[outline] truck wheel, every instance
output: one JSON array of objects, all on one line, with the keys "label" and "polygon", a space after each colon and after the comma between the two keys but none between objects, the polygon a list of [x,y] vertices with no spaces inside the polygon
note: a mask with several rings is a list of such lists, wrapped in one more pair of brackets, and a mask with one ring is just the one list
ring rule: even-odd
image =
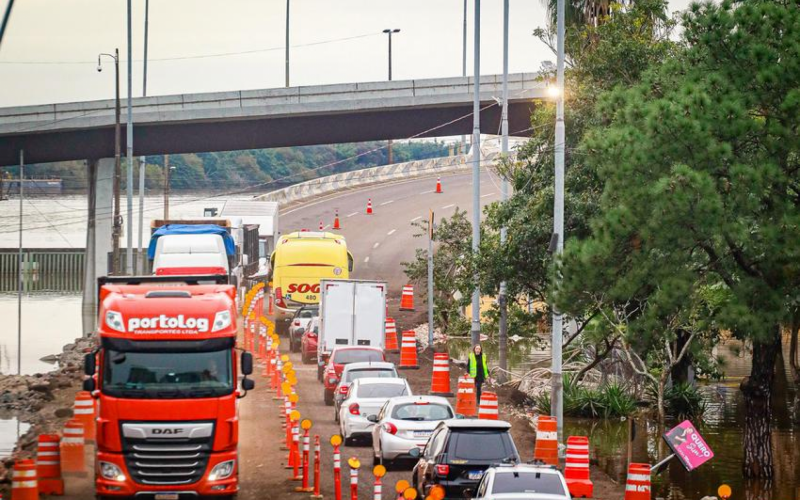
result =
[{"label": "truck wheel", "polygon": [[317,370],[317,377],[318,381],[322,382],[323,378],[323,367],[318,365]]},{"label": "truck wheel", "polygon": [[327,389],[324,389],[324,401],[326,406],[333,406],[334,402],[334,400],[333,393],[328,391]]}]

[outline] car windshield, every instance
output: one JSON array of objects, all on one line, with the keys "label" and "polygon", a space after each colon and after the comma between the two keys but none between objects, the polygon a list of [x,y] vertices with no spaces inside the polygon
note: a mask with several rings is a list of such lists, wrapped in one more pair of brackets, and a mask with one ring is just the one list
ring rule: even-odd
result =
[{"label": "car windshield", "polygon": [[524,473],[516,473],[504,472],[495,475],[491,494],[518,493],[529,493],[561,495],[565,494],[559,475],[554,473],[536,473],[532,472]]},{"label": "car windshield", "polygon": [[397,376],[395,370],[383,368],[383,369],[374,368],[372,369],[361,369],[348,371],[346,378],[346,382],[352,382],[361,378],[394,378]]},{"label": "car windshield", "polygon": [[357,397],[362,398],[388,398],[407,395],[405,384],[369,384],[365,385],[362,385],[358,388]]},{"label": "car windshield", "polygon": [[333,362],[336,364],[347,364],[355,362],[383,361],[383,356],[381,351],[370,349],[347,349],[345,350],[340,350],[335,352]]},{"label": "car windshield", "polygon": [[125,352],[107,349],[104,354],[104,366],[102,386],[103,393],[124,398],[154,398],[173,399],[213,397],[229,394],[233,391],[232,356],[230,349],[206,352]]},{"label": "car windshield", "polygon": [[418,421],[435,421],[453,418],[452,410],[447,406],[439,404],[419,403],[410,403],[395,406],[392,413],[392,418],[401,420]]},{"label": "car windshield", "polygon": [[506,431],[462,430],[454,433],[450,440],[450,454],[452,459],[482,462],[502,462],[516,457]]}]

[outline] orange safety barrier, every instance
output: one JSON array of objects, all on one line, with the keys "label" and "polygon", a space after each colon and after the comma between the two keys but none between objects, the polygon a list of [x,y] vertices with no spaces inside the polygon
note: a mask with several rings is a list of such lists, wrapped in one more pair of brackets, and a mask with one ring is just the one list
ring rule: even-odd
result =
[{"label": "orange safety barrier", "polygon": [[633,463],[629,463],[628,472],[624,500],[650,500],[651,496],[651,468],[650,464]]},{"label": "orange safety barrier", "polygon": [[271,293],[269,296],[268,303],[268,315],[272,315],[271,316],[275,314],[274,309],[274,297]]},{"label": "orange safety barrier", "polygon": [[466,375],[465,375],[458,378],[457,396],[456,413],[465,416],[476,416],[476,391],[474,379]]},{"label": "orange safety barrier", "polygon": [[64,495],[64,482],[61,475],[60,446],[60,437],[56,434],[41,434],[38,438],[38,444],[36,460],[36,472],[38,483],[38,491],[43,494],[60,495]]},{"label": "orange safety barrier", "polygon": [[369,198],[367,204],[366,211],[366,215],[371,215],[373,214],[373,210],[371,198]]},{"label": "orange safety barrier", "polygon": [[398,367],[400,369],[418,369],[419,367],[417,358],[416,341],[415,332],[412,330],[403,331],[402,338],[400,360]]},{"label": "orange safety barrier", "polygon": [[589,439],[585,436],[570,436],[567,440],[566,460],[564,474],[570,493],[573,498],[591,498],[593,494],[593,484],[590,479],[589,448]]},{"label": "orange safety barrier", "polygon": [[449,357],[448,353],[434,353],[431,390],[429,394],[448,397],[452,397],[454,395],[450,390],[450,380]]},{"label": "orange safety barrier", "polygon": [[385,351],[395,353],[399,352],[398,340],[397,335],[397,330],[395,320],[391,318],[387,318],[385,322]]},{"label": "orange safety barrier", "polygon": [[498,420],[499,415],[498,406],[498,399],[496,393],[486,391],[482,392],[478,413],[479,419]]},{"label": "orange safety barrier", "polygon": [[441,181],[441,177],[437,177],[437,180],[435,192],[436,194],[440,194],[443,193],[442,188]]},{"label": "orange safety barrier", "polygon": [[320,475],[321,471],[320,467],[321,457],[321,444],[319,435],[315,435],[314,456],[314,488],[313,493],[310,497],[314,499],[322,499],[321,488]]},{"label": "orange safety barrier", "polygon": [[96,417],[95,406],[95,400],[88,391],[79,391],[76,395],[74,403],[74,418],[83,424],[84,430],[84,441],[90,443],[94,442],[96,427],[95,421]]},{"label": "orange safety barrier", "polygon": [[335,217],[333,227],[334,230],[340,230],[341,228],[340,222],[338,209],[336,209],[335,212]]},{"label": "orange safety barrier", "polygon": [[36,466],[33,460],[27,459],[23,460],[17,460],[14,464],[12,474],[11,500],[38,500],[39,496],[37,478]]},{"label": "orange safety barrier", "polygon": [[63,430],[63,435],[60,448],[62,463],[62,472],[66,475],[86,475],[87,471],[84,451],[85,447],[84,434],[84,428],[81,422],[75,419],[67,421]]},{"label": "orange safety barrier", "polygon": [[404,285],[401,298],[400,310],[414,311],[414,296],[413,285]]},{"label": "orange safety barrier", "polygon": [[550,465],[558,466],[557,418],[544,415],[538,417],[536,433],[536,438],[534,458]]}]

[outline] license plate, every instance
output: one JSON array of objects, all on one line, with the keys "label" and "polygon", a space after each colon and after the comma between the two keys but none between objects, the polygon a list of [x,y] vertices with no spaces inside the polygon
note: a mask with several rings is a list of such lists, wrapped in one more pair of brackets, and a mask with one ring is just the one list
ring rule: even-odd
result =
[{"label": "license plate", "polygon": [[469,471],[468,474],[468,479],[473,480],[478,480],[482,479],[483,471]]},{"label": "license plate", "polygon": [[423,438],[427,438],[431,436],[432,432],[433,431],[414,431],[414,437]]},{"label": "license plate", "polygon": [[179,494],[177,493],[159,493],[155,494],[155,500],[179,500]]}]

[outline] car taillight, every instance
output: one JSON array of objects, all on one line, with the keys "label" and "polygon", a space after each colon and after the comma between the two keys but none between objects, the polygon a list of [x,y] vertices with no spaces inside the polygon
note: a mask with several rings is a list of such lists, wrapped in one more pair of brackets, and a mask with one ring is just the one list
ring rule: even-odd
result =
[{"label": "car taillight", "polygon": [[389,422],[385,422],[387,423],[384,423],[384,430],[390,434],[395,435],[397,431],[397,427],[393,424]]},{"label": "car taillight", "polygon": [[300,326],[300,322],[299,320],[295,320],[293,323],[293,325],[298,327]]},{"label": "car taillight", "polygon": [[343,385],[340,388],[340,394],[345,395],[345,396],[348,394],[349,390],[349,386]]},{"label": "car taillight", "polygon": [[353,415],[360,415],[360,409],[358,404],[356,403],[352,403],[348,408],[349,413]]},{"label": "car taillight", "polygon": [[435,471],[437,475],[444,477],[448,475],[449,473],[449,465],[445,464],[437,464],[435,467]]}]

